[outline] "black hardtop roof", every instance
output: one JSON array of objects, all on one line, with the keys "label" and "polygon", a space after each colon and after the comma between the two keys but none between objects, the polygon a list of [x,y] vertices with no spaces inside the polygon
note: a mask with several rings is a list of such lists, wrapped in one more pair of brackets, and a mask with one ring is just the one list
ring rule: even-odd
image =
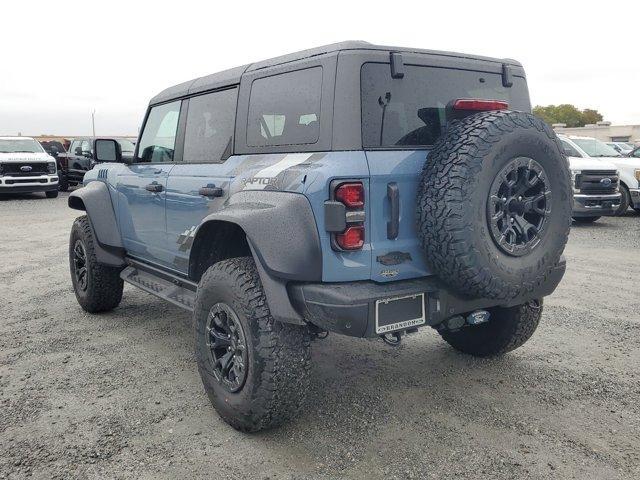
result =
[{"label": "black hardtop roof", "polygon": [[150,102],[151,105],[168,101],[177,98],[240,83],[241,76],[246,72],[254,71],[305,59],[325,54],[334,53],[347,50],[370,50],[415,53],[446,57],[504,63],[521,67],[520,63],[511,59],[503,59],[450,52],[411,48],[375,45],[364,41],[344,41],[288,54],[226,70],[175,85],[164,90],[152,98]]}]

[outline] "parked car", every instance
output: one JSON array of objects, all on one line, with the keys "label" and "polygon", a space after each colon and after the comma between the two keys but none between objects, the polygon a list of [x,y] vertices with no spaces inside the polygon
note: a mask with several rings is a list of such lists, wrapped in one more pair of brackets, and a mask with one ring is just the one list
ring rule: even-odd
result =
[{"label": "parked car", "polygon": [[[70,186],[74,186],[82,183],[85,173],[91,169],[96,164],[92,148],[93,137],[81,137],[72,139],[68,152],[58,154],[57,159],[60,172],[60,191],[67,191]],[[121,137],[111,137],[118,143],[122,153],[122,161],[126,162],[132,160],[135,147],[133,142],[127,138]]]},{"label": "parked car", "polygon": [[620,207],[621,197],[619,189],[619,176],[615,165],[603,159],[589,157],[574,141],[575,137],[559,135],[560,141],[570,165],[573,191],[573,210],[572,215],[575,222],[580,223],[591,223],[603,216],[614,216]]},{"label": "parked car", "polygon": [[623,214],[631,207],[637,210],[640,209],[640,162],[634,157],[623,156],[601,141],[591,137],[587,137],[569,136],[570,140],[579,147],[582,153],[588,155],[589,157],[604,160],[614,165],[619,173],[619,178],[621,198],[620,205],[616,213],[619,215]]},{"label": "parked car", "polygon": [[55,159],[47,154],[40,144],[33,138],[20,136],[16,137],[5,136],[0,138],[0,193],[23,193],[44,192],[47,198],[55,198],[58,194],[58,179]]},{"label": "parked car", "polygon": [[634,148],[627,143],[625,142],[605,142],[605,144],[612,148],[617,152],[622,155],[626,155],[632,151],[633,149]]},{"label": "parked car", "polygon": [[379,337],[394,345],[419,327],[432,326],[453,348],[480,357],[501,355],[524,344],[534,332],[542,315],[542,298],[553,292],[565,272],[563,253],[571,222],[570,172],[557,137],[547,125],[532,114],[524,69],[515,61],[424,50],[381,47],[362,42],[347,42],[300,52],[207,76],[167,89],[151,99],[132,163],[122,163],[117,141],[96,138],[93,150],[99,164],[84,176],[84,187],[70,194],[69,207],[87,212],[73,224],[69,246],[71,279],[78,303],[88,312],[112,311],[122,301],[123,280],[193,313],[197,363],[206,392],[221,417],[238,430],[254,431],[281,424],[302,408],[310,373],[310,340],[331,332],[358,337]]}]

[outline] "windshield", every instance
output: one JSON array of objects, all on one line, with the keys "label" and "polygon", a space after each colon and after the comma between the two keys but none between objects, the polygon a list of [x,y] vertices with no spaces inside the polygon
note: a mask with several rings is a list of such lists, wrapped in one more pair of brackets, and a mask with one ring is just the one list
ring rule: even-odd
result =
[{"label": "windshield", "polygon": [[576,144],[586,153],[591,157],[619,157],[621,156],[617,151],[600,140],[587,138],[572,138],[571,140]]},{"label": "windshield", "polygon": [[117,139],[117,140],[121,147],[122,152],[125,153],[133,153],[135,149],[135,145],[130,140],[126,139]]},{"label": "windshield", "polygon": [[44,152],[44,151],[40,144],[33,139],[24,138],[26,139],[0,139],[0,153],[40,153]]}]

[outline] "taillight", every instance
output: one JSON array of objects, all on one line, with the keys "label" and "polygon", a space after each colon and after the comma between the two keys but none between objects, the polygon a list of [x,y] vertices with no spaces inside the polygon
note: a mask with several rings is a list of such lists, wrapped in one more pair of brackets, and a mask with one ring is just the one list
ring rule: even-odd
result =
[{"label": "taillight", "polygon": [[324,203],[325,211],[325,228],[331,235],[332,249],[339,251],[350,251],[362,249],[365,242],[365,212],[364,208],[365,202],[365,191],[363,182],[357,181],[347,181],[333,180],[330,185],[330,199]]},{"label": "taillight", "polygon": [[360,208],[364,206],[364,191],[363,184],[359,182],[355,183],[344,183],[338,186],[335,192],[335,199],[343,203],[348,208]]},{"label": "taillight", "polygon": [[348,250],[357,250],[362,248],[364,244],[364,226],[361,225],[357,226],[348,226],[344,232],[336,235],[336,242],[341,249]]},{"label": "taillight", "polygon": [[485,111],[504,110],[508,109],[508,102],[497,100],[469,99],[456,99],[453,104],[453,110],[476,111]]}]

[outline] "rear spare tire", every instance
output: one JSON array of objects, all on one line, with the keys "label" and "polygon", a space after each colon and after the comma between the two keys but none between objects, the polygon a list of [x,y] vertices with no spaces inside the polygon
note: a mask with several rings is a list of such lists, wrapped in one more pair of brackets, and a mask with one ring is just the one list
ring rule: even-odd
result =
[{"label": "rear spare tire", "polygon": [[529,113],[509,111],[493,111],[479,113],[450,123],[445,134],[434,145],[424,166],[418,191],[418,232],[430,268],[455,290],[471,296],[498,299],[510,299],[532,290],[545,279],[558,262],[566,244],[571,222],[572,196],[568,164],[555,133],[544,123]]}]

